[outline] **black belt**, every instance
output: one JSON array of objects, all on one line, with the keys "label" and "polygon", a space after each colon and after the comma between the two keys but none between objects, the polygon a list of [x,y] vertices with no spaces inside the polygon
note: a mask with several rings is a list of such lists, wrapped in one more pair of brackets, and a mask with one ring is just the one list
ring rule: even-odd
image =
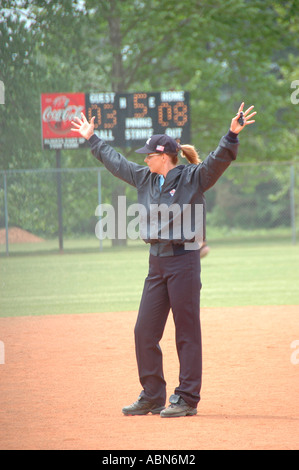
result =
[{"label": "black belt", "polygon": [[157,243],[152,243],[150,249],[150,254],[154,255],[155,256],[178,256],[186,254],[190,252],[191,251],[196,251],[200,249],[199,245],[196,246],[198,246],[195,250],[193,249],[187,249],[187,245],[186,247],[185,244],[176,244],[172,242],[165,243],[161,242],[155,242]]}]

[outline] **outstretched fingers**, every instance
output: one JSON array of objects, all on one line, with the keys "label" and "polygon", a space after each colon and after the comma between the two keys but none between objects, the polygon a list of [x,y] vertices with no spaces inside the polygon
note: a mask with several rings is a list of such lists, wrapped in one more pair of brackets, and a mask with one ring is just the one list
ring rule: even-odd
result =
[{"label": "outstretched fingers", "polygon": [[86,118],[86,117],[83,112],[81,112],[81,116],[84,123],[88,123],[87,119]]},{"label": "outstretched fingers", "polygon": [[242,110],[243,112],[244,102],[242,102],[239,108],[237,115],[239,115]]},{"label": "outstretched fingers", "polygon": [[245,111],[244,112],[244,116],[248,117],[250,117],[246,115],[254,108],[254,105],[253,105],[251,106]]},{"label": "outstretched fingers", "polygon": [[[251,118],[257,114],[257,112],[254,112],[252,113],[247,116],[246,117],[245,123],[246,125],[251,124],[255,122],[255,120],[250,120]],[[252,107],[248,108],[247,112],[249,112],[252,108],[253,110],[254,106],[250,106]],[[246,113],[243,114],[246,115]]]},{"label": "outstretched fingers", "polygon": [[[83,123],[82,122],[78,117],[75,117],[73,121],[71,121],[71,125],[73,126],[71,129],[71,131],[79,131],[79,130],[81,127]],[[76,119],[79,122],[75,122]]]}]

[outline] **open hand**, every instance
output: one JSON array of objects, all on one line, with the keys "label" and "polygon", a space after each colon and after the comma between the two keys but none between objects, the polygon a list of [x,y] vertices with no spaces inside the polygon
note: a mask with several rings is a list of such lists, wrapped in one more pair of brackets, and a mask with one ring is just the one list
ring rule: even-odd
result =
[{"label": "open hand", "polygon": [[71,121],[72,126],[74,126],[70,129],[75,132],[79,132],[81,136],[85,138],[87,141],[94,133],[94,122],[95,116],[92,117],[90,123],[88,122],[84,113],[81,113],[81,120],[77,117],[74,118],[74,121]]},{"label": "open hand", "polygon": [[239,108],[237,115],[232,119],[230,129],[233,132],[237,134],[247,125],[251,124],[255,122],[255,120],[249,120],[257,113],[255,112],[248,114],[254,107],[255,106],[250,106],[243,114],[244,123],[242,127],[238,121],[241,111],[243,111],[244,103],[245,102],[242,102]]}]

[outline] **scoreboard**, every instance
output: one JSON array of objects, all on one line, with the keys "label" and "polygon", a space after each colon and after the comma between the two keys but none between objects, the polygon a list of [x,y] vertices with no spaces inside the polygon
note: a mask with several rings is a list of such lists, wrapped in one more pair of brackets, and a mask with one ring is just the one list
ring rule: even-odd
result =
[{"label": "scoreboard", "polygon": [[92,116],[95,116],[95,132],[103,139],[110,142],[116,146],[124,147],[138,145],[147,140],[152,134],[167,134],[174,138],[178,138],[183,142],[189,142],[190,138],[190,126],[189,95],[185,92],[162,92],[158,93],[122,93],[118,94],[110,93],[92,93],[87,95],[86,105],[87,119],[90,120]]},{"label": "scoreboard", "polygon": [[78,148],[87,144],[77,133],[70,130],[72,120],[83,112],[89,121],[94,115],[95,134],[113,146],[120,147],[136,147],[142,145],[152,134],[166,134],[185,143],[190,143],[190,112],[189,93],[184,91],[163,91],[157,92],[115,93],[110,92],[42,94],[41,99],[42,129],[43,148],[55,149],[64,148]]}]

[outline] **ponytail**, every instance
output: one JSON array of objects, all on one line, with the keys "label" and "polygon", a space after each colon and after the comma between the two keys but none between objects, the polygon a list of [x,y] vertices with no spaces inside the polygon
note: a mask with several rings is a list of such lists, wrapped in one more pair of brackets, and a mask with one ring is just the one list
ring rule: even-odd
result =
[{"label": "ponytail", "polygon": [[201,160],[194,146],[185,144],[187,145],[181,145],[180,148],[182,155],[182,157],[187,159],[191,164],[198,164],[202,161]]}]

